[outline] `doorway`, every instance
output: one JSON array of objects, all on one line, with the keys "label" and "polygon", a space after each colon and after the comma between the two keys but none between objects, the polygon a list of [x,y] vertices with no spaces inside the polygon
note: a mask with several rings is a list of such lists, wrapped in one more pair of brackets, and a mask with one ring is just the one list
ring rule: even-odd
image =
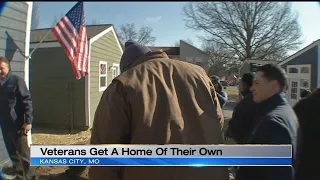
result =
[{"label": "doorway", "polygon": [[298,89],[299,85],[299,80],[297,79],[289,79],[289,96],[288,98],[289,102],[292,106],[299,100],[300,92],[299,87]]},{"label": "doorway", "polygon": [[299,101],[300,97],[300,92],[304,89],[309,90],[311,86],[310,84],[311,74],[311,65],[309,64],[305,64],[303,65],[289,65],[287,66],[288,82],[288,91],[287,98],[289,102],[290,105],[293,106]]}]

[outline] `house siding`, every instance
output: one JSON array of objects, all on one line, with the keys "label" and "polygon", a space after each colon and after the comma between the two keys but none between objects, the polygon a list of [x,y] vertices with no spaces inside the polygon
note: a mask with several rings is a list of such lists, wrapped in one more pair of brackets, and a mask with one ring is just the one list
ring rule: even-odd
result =
[{"label": "house siding", "polygon": [[287,66],[290,65],[297,65],[310,64],[311,66],[311,90],[317,88],[318,78],[320,78],[320,77],[316,76],[318,75],[318,62],[319,64],[318,57],[318,46],[320,45],[318,45],[305,52],[298,56],[294,58],[281,66],[287,71]]},{"label": "house siding", "polygon": [[241,78],[242,76],[242,75],[246,73],[251,72],[250,69],[250,65],[246,60],[240,70],[240,74],[239,74]]},{"label": "house siding", "polygon": [[199,50],[192,46],[184,43],[180,41],[180,59],[184,61],[186,61],[187,56],[188,57],[192,57],[195,62],[196,57],[197,58],[202,58],[202,66],[207,72],[209,69],[208,56]]},{"label": "house siding", "polygon": [[114,63],[120,64],[120,61],[122,54],[117,43],[115,36],[112,31],[110,31],[99,39],[92,43],[91,48],[90,72],[90,116],[91,122],[90,120],[90,124],[91,127],[93,122],[95,112],[103,92],[99,92],[99,61],[103,61],[107,62],[107,87],[112,81],[112,71],[109,70],[109,66],[111,66],[113,62]]},{"label": "house siding", "polygon": [[[11,62],[11,72],[20,76],[24,77],[25,56],[24,58],[25,53],[26,27],[27,18],[28,6],[25,2],[7,2],[1,14],[0,19],[0,55],[8,58]],[[3,140],[2,133],[0,133],[0,164],[4,166],[4,162],[9,158]]]},{"label": "house siding", "polygon": [[26,25],[28,5],[24,2],[7,2],[6,6],[3,11],[0,17],[0,54],[3,55],[11,61],[11,71],[16,74],[24,77],[24,65],[25,57],[24,59],[25,51]]},{"label": "house siding", "polygon": [[34,52],[30,61],[30,89],[33,99],[35,125],[39,125],[60,128],[68,128],[72,126],[75,128],[81,128],[85,126],[85,92],[84,79],[76,80],[72,68],[71,64],[64,51],[61,47],[56,47],[54,48],[39,48]]}]

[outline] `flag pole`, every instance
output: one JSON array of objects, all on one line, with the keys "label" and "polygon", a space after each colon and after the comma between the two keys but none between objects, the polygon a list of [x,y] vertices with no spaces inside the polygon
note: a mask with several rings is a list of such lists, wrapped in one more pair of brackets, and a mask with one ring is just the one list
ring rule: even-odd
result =
[{"label": "flag pole", "polygon": [[28,57],[26,58],[31,59],[31,57],[34,52],[40,45],[42,43],[52,30],[52,28],[50,28],[50,29],[46,34],[40,41],[34,49],[30,52]]}]

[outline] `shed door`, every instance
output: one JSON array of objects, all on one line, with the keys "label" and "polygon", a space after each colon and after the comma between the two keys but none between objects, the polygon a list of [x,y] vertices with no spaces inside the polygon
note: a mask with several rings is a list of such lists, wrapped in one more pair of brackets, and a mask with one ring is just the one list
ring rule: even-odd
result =
[{"label": "shed door", "polygon": [[290,79],[289,82],[289,90],[288,99],[291,106],[294,106],[299,99],[300,94],[300,90],[299,87],[300,87],[299,83],[299,79]]}]

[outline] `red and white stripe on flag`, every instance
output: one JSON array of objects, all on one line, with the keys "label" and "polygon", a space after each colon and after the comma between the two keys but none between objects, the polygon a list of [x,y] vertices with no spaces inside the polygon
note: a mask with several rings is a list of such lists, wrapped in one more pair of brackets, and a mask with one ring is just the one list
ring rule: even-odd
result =
[{"label": "red and white stripe on flag", "polygon": [[101,75],[105,75],[106,73],[106,64],[100,64],[100,73]]},{"label": "red and white stripe on flag", "polygon": [[230,84],[234,82],[234,79],[230,74],[227,78],[227,83]]},{"label": "red and white stripe on flag", "polygon": [[56,25],[52,30],[58,41],[62,47],[65,51],[70,61],[77,80],[78,80],[84,77],[88,74],[88,65],[89,57],[87,36],[84,15],[83,6],[83,2],[78,2]]}]

